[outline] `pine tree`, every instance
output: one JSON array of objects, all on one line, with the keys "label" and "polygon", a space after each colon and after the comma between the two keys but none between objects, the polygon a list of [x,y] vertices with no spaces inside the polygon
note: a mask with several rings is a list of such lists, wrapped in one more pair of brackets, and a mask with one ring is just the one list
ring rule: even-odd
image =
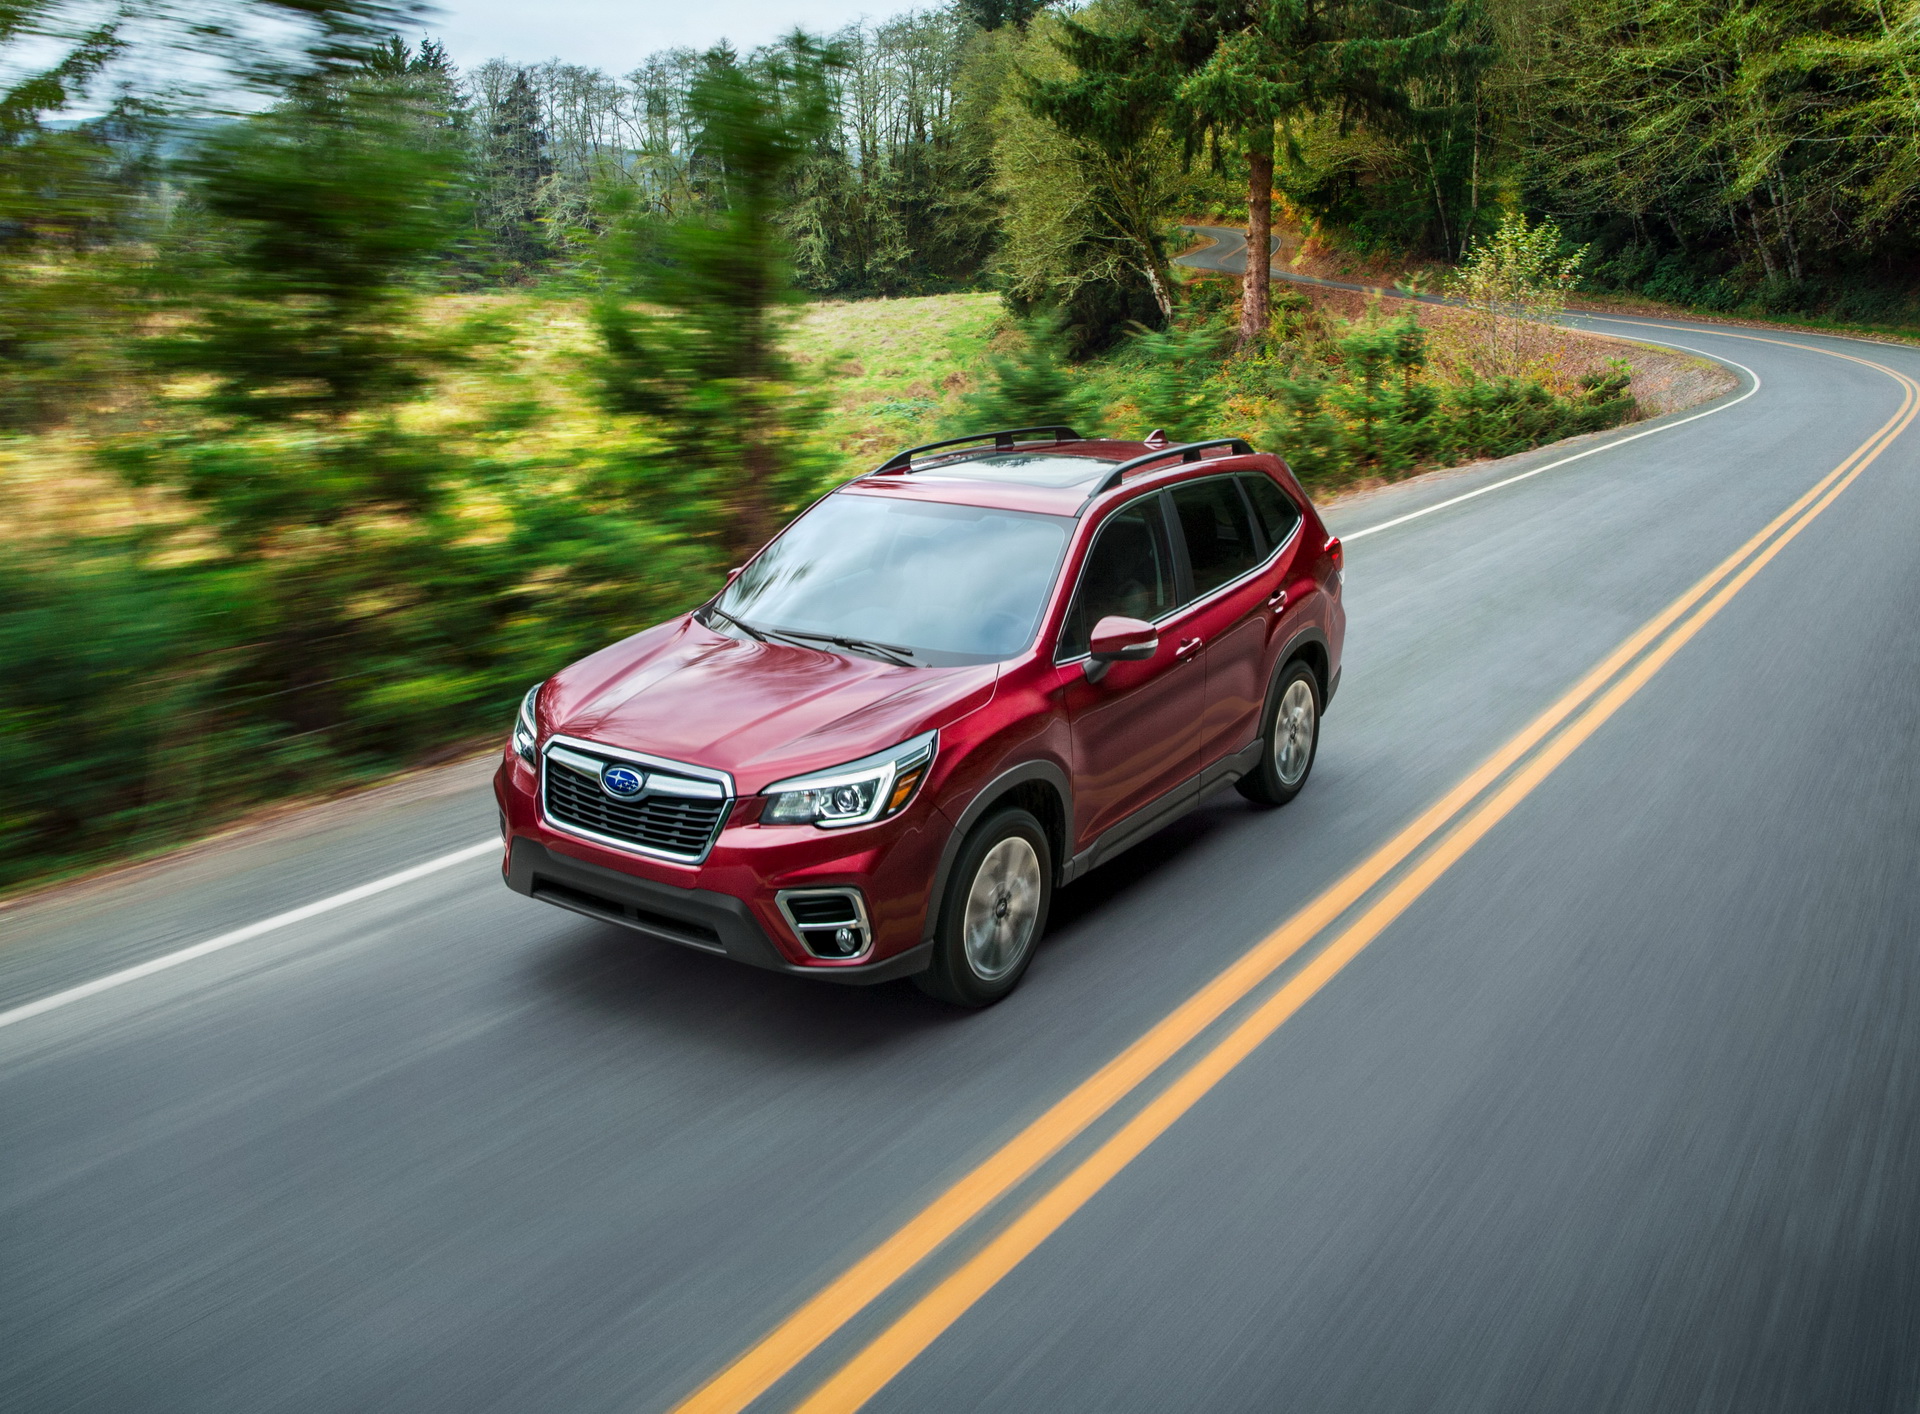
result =
[{"label": "pine tree", "polygon": [[992,31],[1010,25],[1022,30],[1042,8],[1046,7],[1050,0],[957,0],[957,12],[971,25],[983,31]]},{"label": "pine tree", "polygon": [[948,435],[964,435],[1003,428],[1066,424],[1085,434],[1096,434],[1106,423],[1106,409],[1098,388],[1070,368],[1066,356],[1066,341],[1058,321],[1038,318],[1027,321],[1024,341],[1014,353],[991,353],[980,381],[963,398],[957,412],[942,425]]},{"label": "pine tree", "polygon": [[517,69],[486,135],[482,164],[483,188],[479,212],[481,225],[491,232],[501,256],[525,269],[535,268],[550,257],[550,247],[540,231],[543,192],[554,171],[536,93],[525,69]]}]

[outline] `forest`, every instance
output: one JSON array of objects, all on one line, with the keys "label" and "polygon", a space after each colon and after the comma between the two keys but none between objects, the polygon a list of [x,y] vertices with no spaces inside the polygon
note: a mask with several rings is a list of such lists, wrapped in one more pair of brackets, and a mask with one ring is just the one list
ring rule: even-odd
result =
[{"label": "forest", "polygon": [[[1826,5],[1459,0],[1311,5],[1100,3],[1074,9],[972,0],[825,37],[828,120],[788,178],[779,216],[800,285],[818,294],[891,295],[955,290],[997,276],[1024,299],[1043,304],[1086,282],[1106,288],[1089,296],[1138,317],[1165,271],[1165,227],[1180,211],[1247,220],[1250,164],[1258,164],[1290,221],[1352,250],[1457,259],[1509,209],[1552,218],[1585,254],[1580,285],[1714,310],[1906,320],[1920,269],[1920,8],[1872,1]],[[700,180],[686,94],[710,56],[666,50],[622,76],[556,63],[519,66],[500,59],[456,76],[432,47],[413,59],[464,136],[476,217],[495,254],[524,275],[567,266],[599,229],[595,189],[621,183],[665,214],[699,200]],[[778,63],[780,48],[728,62]],[[1021,101],[1030,85],[1048,96],[1038,109]]]},{"label": "forest", "polygon": [[[624,73],[500,58],[460,72],[408,9],[379,0],[234,0],[111,11],[75,0],[0,1],[0,757],[14,785],[0,811],[0,886],[188,837],[269,799],[348,784],[465,748],[496,729],[529,680],[698,601],[812,496],[896,447],[953,430],[1066,419],[1089,430],[1247,436],[1286,455],[1316,493],[1534,446],[1648,412],[1633,366],[1553,328],[1568,300],[1637,301],[1738,316],[1910,329],[1920,322],[1920,5],[1490,0],[963,0],[753,50],[658,51]],[[1254,268],[1235,283],[1177,267],[1191,221],[1213,221],[1457,296],[1457,308],[1309,299]]]}]

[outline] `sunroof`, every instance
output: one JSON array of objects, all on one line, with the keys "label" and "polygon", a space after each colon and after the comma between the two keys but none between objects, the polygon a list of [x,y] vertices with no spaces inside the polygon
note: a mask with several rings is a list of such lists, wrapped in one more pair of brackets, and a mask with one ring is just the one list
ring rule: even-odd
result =
[{"label": "sunroof", "polygon": [[915,480],[940,479],[991,480],[1052,487],[1070,487],[1097,479],[1118,462],[1113,459],[1063,455],[1036,451],[1017,451],[967,456],[954,460],[943,460],[914,473]]}]

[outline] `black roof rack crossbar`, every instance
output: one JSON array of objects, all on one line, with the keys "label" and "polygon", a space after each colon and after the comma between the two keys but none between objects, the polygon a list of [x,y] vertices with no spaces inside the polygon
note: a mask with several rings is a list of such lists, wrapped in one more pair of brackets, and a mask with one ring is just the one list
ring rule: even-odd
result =
[{"label": "black roof rack crossbar", "polygon": [[897,453],[874,470],[873,474],[910,471],[912,459],[917,455],[976,442],[992,441],[997,448],[1009,448],[1023,438],[1030,439],[1039,434],[1050,434],[1055,442],[1082,440],[1081,435],[1072,428],[1061,424],[1000,430],[953,438],[913,447]]},{"label": "black roof rack crossbar", "polygon": [[1112,468],[1089,494],[1089,499],[1119,486],[1126,475],[1154,463],[1176,456],[1183,462],[1200,461],[1204,452],[1212,448],[1226,447],[1231,449],[1231,454],[1240,455],[1252,454],[1255,450],[1244,438],[1230,437],[1169,446],[1123,462]]}]

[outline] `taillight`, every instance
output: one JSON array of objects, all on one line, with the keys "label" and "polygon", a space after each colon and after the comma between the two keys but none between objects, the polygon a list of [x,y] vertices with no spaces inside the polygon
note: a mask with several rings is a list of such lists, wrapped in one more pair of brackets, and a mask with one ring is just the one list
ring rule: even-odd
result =
[{"label": "taillight", "polygon": [[1343,547],[1340,540],[1337,536],[1330,536],[1325,543],[1325,550],[1331,560],[1333,568],[1337,573],[1344,570],[1344,558]]}]

